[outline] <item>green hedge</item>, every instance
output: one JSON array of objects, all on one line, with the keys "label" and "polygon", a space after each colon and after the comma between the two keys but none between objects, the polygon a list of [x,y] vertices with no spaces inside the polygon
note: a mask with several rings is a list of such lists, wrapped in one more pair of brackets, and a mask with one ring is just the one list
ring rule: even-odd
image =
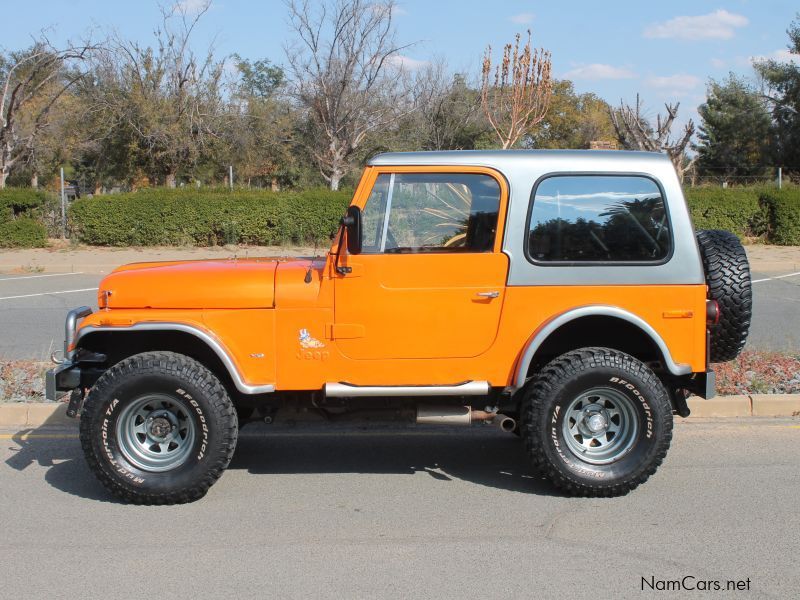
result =
[{"label": "green hedge", "polygon": [[765,206],[760,201],[760,196],[764,188],[756,187],[744,188],[689,188],[684,191],[694,224],[696,229],[722,229],[730,231],[741,237],[763,237],[768,232],[769,216]]},{"label": "green hedge", "polygon": [[153,188],[131,193],[76,200],[69,209],[70,228],[75,238],[82,243],[107,246],[196,245],[200,246],[230,244],[273,245],[287,243],[304,244],[327,241],[334,231],[351,197],[351,192],[320,189],[297,192],[231,191],[220,189],[182,189],[174,190]]},{"label": "green hedge", "polygon": [[43,206],[47,198],[45,192],[28,188],[6,188],[0,190],[0,220],[4,220],[14,215],[33,212],[34,210]]},{"label": "green hedge", "polygon": [[0,190],[0,247],[6,248],[19,247],[42,247],[46,245],[47,238],[45,226],[41,223],[41,210],[47,199],[46,193],[41,191],[23,188],[8,188]]},{"label": "green hedge", "polygon": [[780,245],[800,245],[800,188],[789,188],[782,190],[773,190],[765,191],[761,196],[762,204],[769,210],[769,242]]},{"label": "green hedge", "polygon": [[22,217],[16,219],[0,221],[0,247],[5,248],[23,247],[28,248],[46,246],[47,239],[45,227],[40,222],[28,217]]}]

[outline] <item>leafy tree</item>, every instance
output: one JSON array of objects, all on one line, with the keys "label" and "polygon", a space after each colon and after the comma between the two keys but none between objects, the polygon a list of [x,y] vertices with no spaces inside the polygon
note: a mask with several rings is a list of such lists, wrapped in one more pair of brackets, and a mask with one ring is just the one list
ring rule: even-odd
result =
[{"label": "leafy tree", "polygon": [[296,178],[295,128],[297,124],[298,112],[285,96],[285,75],[284,70],[265,59],[252,62],[236,56],[239,78],[234,88],[232,103],[228,108],[227,123],[223,136],[228,148],[218,158],[227,158],[228,164],[235,165],[237,181],[250,185],[269,186],[275,190],[293,183]]},{"label": "leafy tree", "polygon": [[766,163],[771,129],[771,117],[762,97],[742,79],[731,73],[726,81],[718,82],[713,80],[709,82],[706,102],[698,108],[702,122],[699,129],[698,159],[697,163],[700,174],[724,176],[752,176],[762,174]]},{"label": "leafy tree", "polygon": [[[783,166],[796,171],[800,170],[800,63],[792,61],[764,60],[755,62],[754,67],[768,87],[767,96],[772,107],[772,114],[776,131],[776,157]],[[790,42],[787,47],[791,56],[800,58],[800,12],[787,31]]]},{"label": "leafy tree", "polygon": [[175,187],[179,176],[191,177],[202,162],[208,158],[211,148],[218,139],[223,101],[223,61],[216,60],[211,48],[203,55],[196,54],[192,47],[192,35],[200,19],[208,9],[207,2],[202,9],[191,15],[178,5],[170,11],[164,10],[161,28],[156,31],[155,47],[143,46],[135,42],[117,40],[100,71],[110,79],[100,90],[106,93],[101,102],[109,114],[109,120],[122,125],[123,132],[133,132],[136,143],[136,160],[149,177],[163,182],[169,187]]},{"label": "leafy tree", "polygon": [[553,82],[553,91],[549,109],[538,129],[530,134],[525,144],[527,147],[560,149],[579,149],[588,148],[591,141],[615,141],[616,135],[609,114],[610,108],[608,104],[593,93],[577,94],[571,81],[562,80]]},{"label": "leafy tree", "polygon": [[286,83],[286,78],[284,70],[267,59],[252,61],[242,58],[237,54],[233,54],[240,77],[239,88],[240,93],[245,96],[265,100],[274,96]]}]

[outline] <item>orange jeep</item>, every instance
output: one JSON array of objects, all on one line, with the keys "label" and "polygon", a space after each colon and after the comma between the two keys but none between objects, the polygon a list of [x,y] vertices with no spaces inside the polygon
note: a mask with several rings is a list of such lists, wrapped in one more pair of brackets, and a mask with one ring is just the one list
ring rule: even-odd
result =
[{"label": "orange jeep", "polygon": [[724,231],[694,231],[678,179],[667,157],[649,153],[564,151],[464,151],[380,154],[367,166],[327,257],[297,260],[260,258],[130,264],[117,269],[100,283],[97,312],[81,306],[67,316],[64,361],[47,374],[48,397],[71,390],[69,414],[80,415],[80,436],[88,464],[103,484],[122,499],[138,503],[176,503],[200,499],[228,465],[236,445],[238,428],[246,421],[316,420],[383,419],[439,424],[489,423],[520,436],[531,462],[556,485],[571,494],[601,496],[622,495],[646,480],[664,459],[671,439],[673,413],[688,416],[687,395],[714,396],[714,375],[708,364],[733,359],[745,344],[751,313],[750,275],[746,257],[737,237]]}]

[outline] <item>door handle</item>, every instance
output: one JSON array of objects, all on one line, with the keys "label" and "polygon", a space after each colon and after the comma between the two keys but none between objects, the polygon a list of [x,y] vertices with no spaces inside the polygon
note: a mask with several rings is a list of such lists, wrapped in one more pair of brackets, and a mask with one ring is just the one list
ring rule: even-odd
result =
[{"label": "door handle", "polygon": [[488,292],[479,292],[475,294],[478,296],[484,298],[495,298],[499,297],[500,293],[497,291],[490,291]]}]

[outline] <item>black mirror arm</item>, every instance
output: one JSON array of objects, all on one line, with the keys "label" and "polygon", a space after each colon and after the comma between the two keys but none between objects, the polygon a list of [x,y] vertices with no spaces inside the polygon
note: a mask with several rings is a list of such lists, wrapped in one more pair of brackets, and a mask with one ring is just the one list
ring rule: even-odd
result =
[{"label": "black mirror arm", "polygon": [[343,244],[347,230],[348,225],[352,225],[353,217],[346,216],[341,219],[341,228],[338,242],[335,263],[335,269],[338,274],[345,275],[352,272],[352,268],[347,266],[340,266],[339,263],[343,248]]}]

